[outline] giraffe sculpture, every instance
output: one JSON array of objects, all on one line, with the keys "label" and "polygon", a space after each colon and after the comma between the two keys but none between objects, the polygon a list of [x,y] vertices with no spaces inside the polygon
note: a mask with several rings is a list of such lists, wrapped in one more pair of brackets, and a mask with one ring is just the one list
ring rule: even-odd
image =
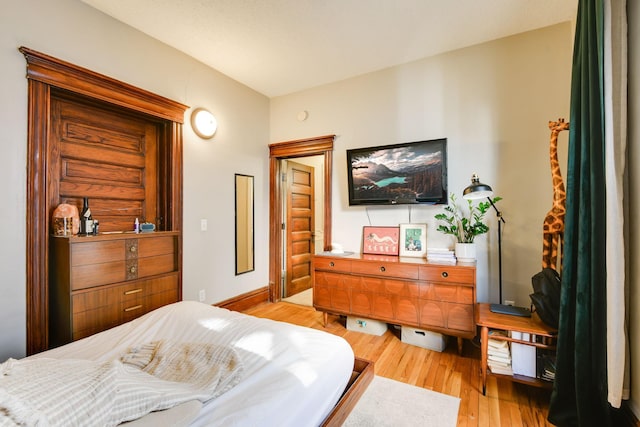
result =
[{"label": "giraffe sculpture", "polygon": [[569,123],[560,118],[557,122],[549,121],[549,129],[551,130],[550,145],[550,159],[553,188],[553,207],[547,214],[544,220],[543,227],[543,244],[542,267],[558,270],[558,253],[563,244],[564,224],[565,212],[566,192],[561,173],[558,157],[557,147],[558,141],[558,135],[561,131],[569,129]]}]

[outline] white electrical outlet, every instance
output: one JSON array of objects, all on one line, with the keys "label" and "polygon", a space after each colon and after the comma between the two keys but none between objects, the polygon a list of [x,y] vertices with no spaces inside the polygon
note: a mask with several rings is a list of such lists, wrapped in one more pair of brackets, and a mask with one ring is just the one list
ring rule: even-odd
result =
[{"label": "white electrical outlet", "polygon": [[204,302],[206,298],[206,294],[204,289],[201,289],[199,292],[199,300],[200,302]]},{"label": "white electrical outlet", "polygon": [[514,306],[515,304],[515,302],[511,300],[504,300],[504,304],[510,306]]},{"label": "white electrical outlet", "polygon": [[207,225],[208,227],[207,220],[207,219],[201,219],[201,231],[207,231]]}]

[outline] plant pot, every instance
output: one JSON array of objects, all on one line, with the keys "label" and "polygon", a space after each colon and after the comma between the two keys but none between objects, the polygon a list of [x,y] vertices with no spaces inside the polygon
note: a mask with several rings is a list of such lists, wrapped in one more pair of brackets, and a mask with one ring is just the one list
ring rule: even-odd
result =
[{"label": "plant pot", "polygon": [[459,262],[476,262],[476,247],[475,243],[455,243],[455,256]]}]

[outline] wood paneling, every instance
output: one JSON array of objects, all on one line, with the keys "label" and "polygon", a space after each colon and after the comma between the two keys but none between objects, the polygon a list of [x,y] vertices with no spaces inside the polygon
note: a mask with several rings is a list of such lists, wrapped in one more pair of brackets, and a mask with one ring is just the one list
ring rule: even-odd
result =
[{"label": "wood paneling", "polygon": [[[145,205],[149,193],[156,194],[155,215],[158,219],[158,230],[182,230],[182,124],[187,106],[116,80],[21,46],[27,65],[28,92],[27,201],[27,270],[26,274],[27,302],[27,354],[37,353],[48,348],[49,297],[48,292],[48,242],[50,213],[57,203],[98,194],[111,196],[111,202],[91,201],[92,210],[102,216],[100,220],[111,217],[110,226],[124,230],[132,226],[128,218],[142,217],[149,207]],[[156,166],[154,174],[149,164],[140,169],[142,139],[134,133],[122,131],[117,127],[102,129],[97,133],[91,117],[85,116],[83,120],[61,121],[67,111],[63,104],[70,100],[81,102],[111,115],[146,117],[148,122],[144,127],[145,139],[156,140],[156,145],[145,147],[145,155],[150,152]],[[115,163],[103,162],[97,166],[89,160],[97,158],[97,148],[89,145],[103,140],[110,149],[119,154]],[[54,164],[58,173],[49,173],[48,149],[52,142],[51,135],[56,132],[66,142],[51,153],[61,160]],[[182,264],[182,238],[178,236],[177,249],[179,270]],[[94,184],[88,184],[83,180],[92,173]],[[69,196],[55,198],[60,190]],[[65,102],[52,107],[56,99]],[[108,182],[120,184],[112,187]],[[143,180],[144,189],[138,185]],[[181,299],[181,284],[178,290]]]}]

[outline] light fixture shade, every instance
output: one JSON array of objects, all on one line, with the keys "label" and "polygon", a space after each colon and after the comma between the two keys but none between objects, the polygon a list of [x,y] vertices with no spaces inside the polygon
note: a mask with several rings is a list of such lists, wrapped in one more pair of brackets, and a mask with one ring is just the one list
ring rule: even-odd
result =
[{"label": "light fixture shade", "polygon": [[204,139],[209,139],[213,137],[217,129],[217,121],[211,112],[203,108],[196,108],[191,115],[191,124],[194,131],[198,136]]},{"label": "light fixture shade", "polygon": [[478,175],[474,173],[471,179],[471,185],[465,188],[463,192],[463,198],[470,200],[487,198],[492,196],[493,194],[492,188],[486,184],[480,183]]}]

